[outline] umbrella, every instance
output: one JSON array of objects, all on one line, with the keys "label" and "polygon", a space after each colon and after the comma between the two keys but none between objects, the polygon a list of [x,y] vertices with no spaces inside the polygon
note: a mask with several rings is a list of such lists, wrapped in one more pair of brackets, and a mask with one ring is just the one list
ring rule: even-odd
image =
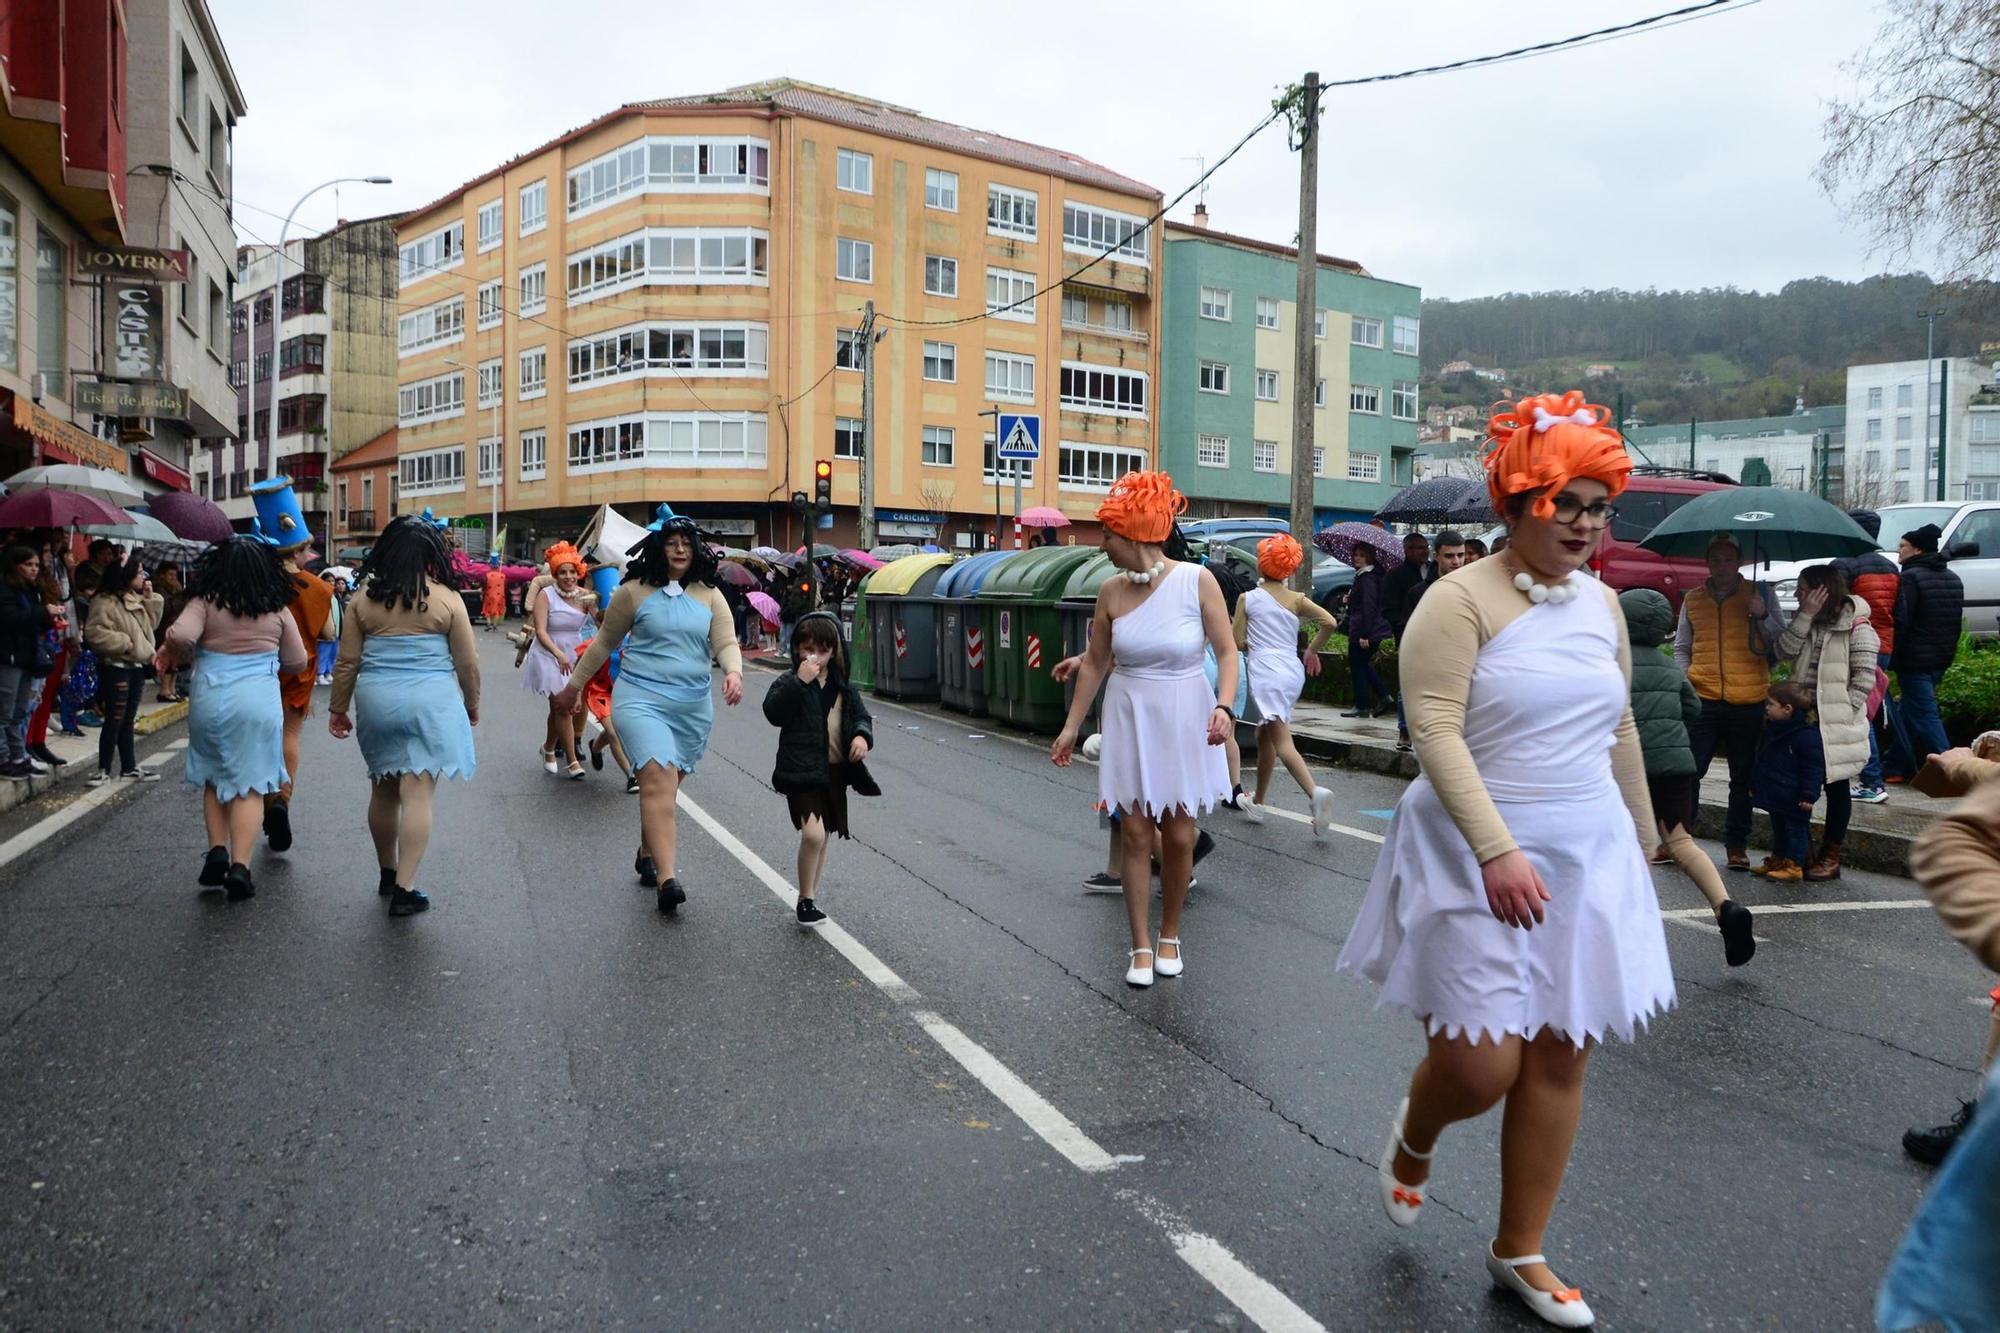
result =
[{"label": "umbrella", "polygon": [[1466,478],[1445,476],[1426,479],[1404,489],[1375,513],[1375,517],[1387,522],[1409,524],[1440,524],[1445,522],[1452,507],[1476,489],[1483,497],[1484,487]]},{"label": "umbrella", "polygon": [[848,549],[840,552],[837,558],[861,569],[870,571],[880,568],[884,563],[863,550],[856,549]]},{"label": "umbrella", "polygon": [[1323,551],[1343,561],[1348,559],[1355,545],[1366,544],[1374,551],[1377,565],[1384,568],[1393,568],[1403,562],[1402,539],[1385,529],[1358,522],[1343,522],[1317,532],[1313,535],[1313,544]]},{"label": "umbrella", "polygon": [[739,587],[748,588],[760,587],[760,581],[754,573],[743,565],[732,560],[720,562],[717,567],[718,576],[724,581]]},{"label": "umbrella", "polygon": [[1717,537],[1730,537],[1754,561],[1789,561],[1863,554],[1877,550],[1877,542],[1837,507],[1807,492],[1769,486],[1725,488],[1696,496],[1657,524],[1637,545],[1664,556],[1700,558]]},{"label": "umbrella", "polygon": [[28,468],[6,479],[6,484],[10,491],[57,490],[88,495],[116,506],[145,504],[145,493],[125,476],[104,469],[74,464],[45,464]]},{"label": "umbrella", "polygon": [[770,558],[770,564],[775,567],[785,569],[796,569],[805,563],[805,556],[798,553],[782,554]]},{"label": "umbrella", "polygon": [[124,511],[102,500],[80,492],[50,489],[17,492],[0,501],[0,528],[61,528],[76,524],[120,525],[130,521]]},{"label": "umbrella", "polygon": [[1017,523],[1022,526],[1041,528],[1056,528],[1070,525],[1071,520],[1059,511],[1051,507],[1039,506],[1026,509],[1017,517]]},{"label": "umbrella", "polygon": [[[840,554],[839,549],[824,543],[814,543],[811,549],[810,559],[817,560],[831,558]],[[806,556],[806,547],[802,545],[794,554],[801,557]]]},{"label": "umbrella", "polygon": [[871,557],[886,564],[922,552],[916,544],[905,543],[879,545],[868,552]]},{"label": "umbrella", "polygon": [[1495,523],[1500,520],[1492,505],[1489,493],[1485,486],[1476,484],[1474,488],[1448,510],[1443,521],[1451,525],[1471,526]]},{"label": "umbrella", "polygon": [[754,591],[746,594],[746,601],[757,610],[764,622],[774,628],[778,626],[780,609],[775,599],[762,591]]},{"label": "umbrella", "polygon": [[922,554],[934,554],[945,553],[943,547],[933,544],[926,544],[917,548],[917,553]]},{"label": "umbrella", "polygon": [[223,511],[211,501],[201,496],[176,491],[155,496],[147,506],[151,514],[180,537],[190,541],[225,542],[236,535]]},{"label": "umbrella", "polygon": [[751,548],[749,554],[768,560],[784,554],[776,548],[766,545]]},{"label": "umbrella", "polygon": [[125,514],[126,521],[115,524],[88,523],[80,525],[80,530],[91,535],[121,538],[147,545],[184,546],[188,544],[162,522],[150,514],[139,512]]}]

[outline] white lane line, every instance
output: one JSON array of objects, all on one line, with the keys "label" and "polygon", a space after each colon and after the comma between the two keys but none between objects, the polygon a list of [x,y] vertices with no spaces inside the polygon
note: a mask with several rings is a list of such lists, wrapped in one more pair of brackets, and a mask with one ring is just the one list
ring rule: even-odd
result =
[{"label": "white lane line", "polygon": [[[123,792],[133,785],[121,779],[113,779],[47,816],[0,845],[0,867],[6,866]],[[186,745],[184,737],[144,757],[140,761],[146,765],[163,763]]]},{"label": "white lane line", "polygon": [[[1100,1174],[1143,1159],[1109,1154],[1071,1120],[979,1044],[935,1012],[912,1007],[911,1016],[935,1042],[1047,1144],[1084,1173]],[[1159,1204],[1122,1190],[1119,1196],[1135,1203],[1143,1216],[1163,1230],[1177,1255],[1266,1333],[1325,1333],[1325,1328],[1211,1237],[1186,1229]],[[796,904],[796,891],[785,878],[684,792],[677,805],[786,905]],[[849,933],[830,920],[816,932],[885,994],[905,1005],[922,999],[919,993]]]},{"label": "white lane line", "polygon": [[[1879,900],[1824,903],[1774,904],[1746,904],[1755,915],[1778,914],[1802,914],[1886,910],[1905,910],[1931,907],[1928,899],[1911,900]],[[1662,916],[1668,920],[1691,921],[1705,925],[1713,923],[1714,917],[1711,909],[1705,907],[1662,912]]]}]

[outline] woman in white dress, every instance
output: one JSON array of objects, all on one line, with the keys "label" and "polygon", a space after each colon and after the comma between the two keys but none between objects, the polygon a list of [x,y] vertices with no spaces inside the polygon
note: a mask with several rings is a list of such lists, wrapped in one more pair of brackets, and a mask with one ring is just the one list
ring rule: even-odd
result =
[{"label": "woman in white dress", "polygon": [[1555,1276],[1540,1252],[1580,1118],[1587,1053],[1608,1031],[1624,1038],[1675,1000],[1664,933],[1644,851],[1655,835],[1642,755],[1629,704],[1630,657],[1623,618],[1610,590],[1581,570],[1611,520],[1632,466],[1607,412],[1574,394],[1529,399],[1493,415],[1486,466],[1492,503],[1510,528],[1505,554],[1469,565],[1432,584],[1407,627],[1402,667],[1411,732],[1424,772],[1400,800],[1358,919],[1338,961],[1382,985],[1382,998],[1424,1022],[1429,1049],[1413,1076],[1378,1167],[1384,1209],[1399,1227],[1418,1220],[1439,1134],[1449,1124],[1479,1116],[1503,1099],[1500,1221],[1486,1261],[1493,1280],[1557,1327],[1587,1327],[1593,1316],[1580,1291]]},{"label": "woman in white dress", "polygon": [[[1264,540],[1256,547],[1261,584],[1239,600],[1234,619],[1234,635],[1239,647],[1247,650],[1250,692],[1258,710],[1256,782],[1254,796],[1243,811],[1252,822],[1261,822],[1271,780],[1279,762],[1300,785],[1309,802],[1314,836],[1322,837],[1332,815],[1333,793],[1315,782],[1289,731],[1289,717],[1303,690],[1306,678],[1320,673],[1319,649],[1335,629],[1335,618],[1307,594],[1284,584],[1303,562],[1303,549],[1293,537],[1280,533]],[[1318,625],[1301,658],[1299,646],[1300,625],[1308,618]]]},{"label": "woman in white dress", "polygon": [[[1052,763],[1069,766],[1087,709],[1103,682],[1099,784],[1103,804],[1121,815],[1121,877],[1132,937],[1126,981],[1140,988],[1184,972],[1179,927],[1192,869],[1197,816],[1228,798],[1230,783],[1221,745],[1234,724],[1234,710],[1216,700],[1234,697],[1240,664],[1221,589],[1206,568],[1166,558],[1163,547],[1186,501],[1163,472],[1130,472],[1115,484],[1096,515],[1104,527],[1103,548],[1121,574],[1101,586],[1068,717],[1051,750]],[[1150,931],[1151,865],[1155,830],[1159,834],[1162,913],[1157,945]],[[1204,644],[1214,649],[1219,683],[1211,689],[1202,669]]]},{"label": "woman in white dress", "polygon": [[578,754],[578,723],[571,708],[561,705],[557,698],[569,684],[583,630],[596,608],[596,595],[582,586],[583,558],[574,545],[559,541],[544,553],[554,581],[542,588],[530,607],[530,641],[522,677],[522,688],[548,697],[549,705],[545,743],[540,752],[545,772],[557,774],[566,760],[568,778],[583,780],[586,772]]}]

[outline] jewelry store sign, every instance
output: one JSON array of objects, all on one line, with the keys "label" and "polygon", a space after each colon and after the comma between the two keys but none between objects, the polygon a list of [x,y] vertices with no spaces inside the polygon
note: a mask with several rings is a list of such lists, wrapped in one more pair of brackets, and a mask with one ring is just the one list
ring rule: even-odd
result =
[{"label": "jewelry store sign", "polygon": [[90,278],[129,279],[155,283],[186,283],[189,279],[189,252],[185,250],[168,250],[102,246],[84,246],[77,251],[78,277]]}]

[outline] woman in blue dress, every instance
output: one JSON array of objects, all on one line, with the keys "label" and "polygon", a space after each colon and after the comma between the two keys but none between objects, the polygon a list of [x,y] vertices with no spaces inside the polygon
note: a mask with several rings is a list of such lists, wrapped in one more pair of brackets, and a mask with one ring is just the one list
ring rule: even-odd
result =
[{"label": "woman in blue dress", "polygon": [[677,790],[704,754],[713,720],[712,662],[722,667],[724,701],[733,707],[742,701],[742,660],[729,608],[718,587],[715,555],[692,521],[662,505],[645,538],[627,551],[632,558],[601,625],[556,702],[573,710],[580,706],[580,685],[594,677],[613,649],[623,643],[622,664],[612,701],[613,724],[639,776],[642,836],[634,867],[643,885],[657,888],[658,909],[671,914],[687,897],[675,874]]},{"label": "woman in blue dress", "polygon": [[469,613],[452,583],[450,559],[440,530],[416,515],[398,516],[376,541],[360,573],[363,589],[352,598],[343,622],[330,703],[329,731],[338,739],[356,732],[371,782],[368,823],[379,866],[378,892],[387,899],[391,917],[427,911],[429,897],[414,888],[414,879],[430,838],[435,785],[443,777],[470,779],[476,770],[471,729],[478,722],[480,671]]}]

